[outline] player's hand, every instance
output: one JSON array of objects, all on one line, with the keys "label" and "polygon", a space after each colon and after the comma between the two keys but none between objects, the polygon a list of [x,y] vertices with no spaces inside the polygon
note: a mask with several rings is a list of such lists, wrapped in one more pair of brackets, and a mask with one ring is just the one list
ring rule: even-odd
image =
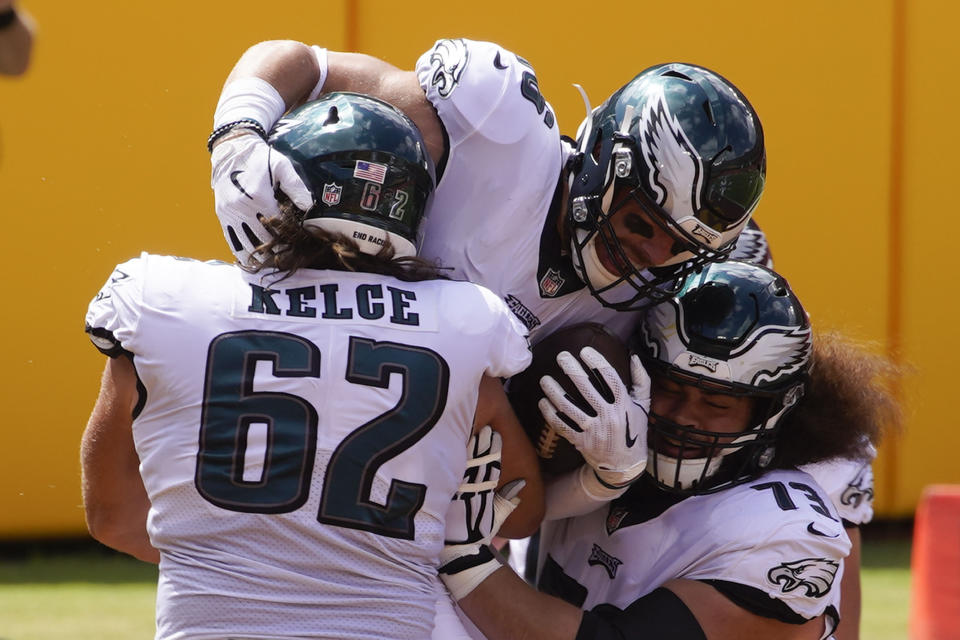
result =
[{"label": "player's hand", "polygon": [[540,383],[546,397],[541,399],[538,406],[547,424],[574,445],[602,481],[614,487],[624,486],[637,478],[645,470],[647,459],[647,416],[650,405],[650,378],[636,355],[630,356],[632,387],[628,390],[613,367],[601,354],[591,347],[584,347],[579,354],[593,375],[588,374],[579,361],[566,351],[558,354],[557,361],[561,369],[570,379],[589,406],[580,408],[555,379],[549,376],[542,377]]},{"label": "player's hand", "polygon": [[502,524],[519,503],[517,495],[525,484],[524,480],[515,480],[496,490],[500,475],[501,436],[486,425],[468,443],[468,460],[463,482],[454,498],[447,516],[446,544],[440,555],[439,575],[456,601],[468,594],[488,576],[501,566],[490,549],[490,543]]},{"label": "player's hand", "polygon": [[445,540],[447,544],[461,544],[478,542],[483,536],[481,530],[490,528],[492,523],[492,497],[500,476],[502,439],[490,426],[486,426],[470,438],[467,451],[467,463],[462,482],[448,509],[445,527]]},{"label": "player's hand", "polygon": [[262,221],[278,215],[279,209],[275,194],[276,188],[286,194],[297,207],[304,211],[309,210],[314,204],[312,195],[286,156],[274,151],[255,131],[239,129],[236,134],[226,136],[214,146],[211,158],[212,166],[211,184],[215,197],[215,209],[228,244],[239,261],[245,263],[256,247],[272,238]]}]

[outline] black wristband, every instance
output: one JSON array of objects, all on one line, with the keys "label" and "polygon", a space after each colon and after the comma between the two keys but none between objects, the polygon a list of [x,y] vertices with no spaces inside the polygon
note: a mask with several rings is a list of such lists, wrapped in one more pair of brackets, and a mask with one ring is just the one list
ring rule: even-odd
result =
[{"label": "black wristband", "polygon": [[474,568],[495,559],[495,557],[489,547],[489,546],[485,545],[478,548],[478,552],[472,555],[459,557],[445,564],[438,568],[439,573],[448,574],[455,574],[465,570]]},{"label": "black wristband", "polygon": [[[617,485],[612,484],[605,481],[597,474],[596,470],[593,470],[595,476],[598,482],[604,487],[611,490],[618,490],[623,489],[627,487],[633,483],[636,479],[632,480],[629,482],[623,484]],[[638,474],[637,478],[641,477]]]},{"label": "black wristband", "polygon": [[17,18],[17,13],[14,7],[10,6],[6,11],[0,12],[0,30],[7,28],[15,22]]},{"label": "black wristband", "polygon": [[212,152],[212,147],[218,139],[237,128],[244,129],[250,129],[256,132],[262,138],[266,141],[267,135],[263,126],[256,120],[249,118],[243,118],[217,127],[209,136],[207,142],[207,146],[208,152]]}]

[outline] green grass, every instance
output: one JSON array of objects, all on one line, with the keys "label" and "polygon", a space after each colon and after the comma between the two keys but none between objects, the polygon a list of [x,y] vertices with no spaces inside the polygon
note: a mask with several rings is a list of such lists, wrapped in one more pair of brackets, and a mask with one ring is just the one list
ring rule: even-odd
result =
[{"label": "green grass", "polygon": [[861,576],[862,592],[861,635],[862,640],[903,640],[907,639],[910,580],[910,539],[897,538],[881,540],[865,540],[863,547]]},{"label": "green grass", "polygon": [[133,640],[154,638],[154,617],[157,571],[156,567],[125,556],[97,548],[86,546],[80,550],[35,548],[4,553],[0,558],[0,640]]},{"label": "green grass", "polygon": [[[13,552],[6,550],[0,552],[0,640],[148,640],[154,636],[154,605],[157,572],[156,567],[99,547],[83,544],[73,548],[41,546]],[[909,593],[909,540],[903,536],[892,539],[866,540],[863,551],[862,572],[863,608],[861,634],[862,640],[902,640],[906,639]]]}]

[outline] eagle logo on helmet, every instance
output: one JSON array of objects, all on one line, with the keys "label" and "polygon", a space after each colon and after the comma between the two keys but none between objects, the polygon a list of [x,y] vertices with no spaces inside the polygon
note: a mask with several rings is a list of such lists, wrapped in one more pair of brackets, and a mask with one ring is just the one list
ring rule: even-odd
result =
[{"label": "eagle logo on helmet", "polygon": [[462,39],[443,39],[436,44],[430,56],[432,85],[436,87],[439,96],[444,99],[448,99],[458,84],[468,60],[468,54],[466,46]]},{"label": "eagle logo on helmet", "polygon": [[807,597],[821,598],[830,591],[840,563],[824,558],[808,558],[782,564],[769,570],[767,577],[770,582],[779,585],[781,593],[789,593],[798,589],[803,588]]},{"label": "eagle logo on helmet", "polygon": [[704,174],[701,160],[676,117],[669,111],[662,87],[653,89],[660,94],[645,104],[640,116],[639,129],[640,151],[650,169],[646,180],[656,203],[664,207],[674,220],[692,217],[701,207],[700,201]]},{"label": "eagle logo on helmet", "polygon": [[810,327],[800,329],[787,327],[767,326],[757,335],[746,342],[743,348],[732,353],[731,359],[751,351],[750,361],[757,363],[757,369],[749,383],[754,386],[759,386],[768,383],[775,383],[782,378],[788,377],[803,369],[809,361],[812,344]]}]

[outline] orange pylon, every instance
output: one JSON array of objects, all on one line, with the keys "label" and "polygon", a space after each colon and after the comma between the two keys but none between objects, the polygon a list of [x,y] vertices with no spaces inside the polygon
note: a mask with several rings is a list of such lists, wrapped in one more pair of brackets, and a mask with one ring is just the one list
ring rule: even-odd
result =
[{"label": "orange pylon", "polygon": [[917,508],[914,527],[911,566],[910,640],[960,640],[960,485],[932,485],[925,489]]}]

